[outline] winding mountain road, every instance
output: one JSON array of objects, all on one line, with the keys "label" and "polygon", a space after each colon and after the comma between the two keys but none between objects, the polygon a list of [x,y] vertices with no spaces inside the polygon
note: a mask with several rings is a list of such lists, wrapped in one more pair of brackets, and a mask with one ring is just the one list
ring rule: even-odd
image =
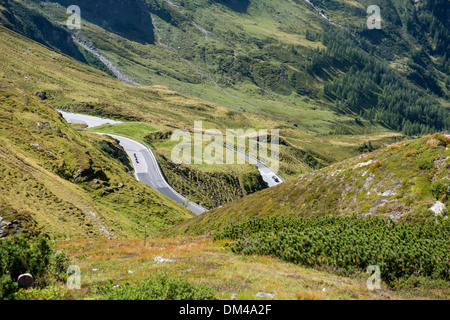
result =
[{"label": "winding mountain road", "polygon": [[[148,185],[157,191],[180,204],[184,205],[188,209],[198,215],[208,211],[209,210],[190,201],[172,188],[165,179],[154,154],[149,147],[142,142],[138,142],[128,138],[111,134],[101,133],[97,134],[110,136],[118,140],[131,159],[135,172],[135,176],[137,180]],[[123,122],[103,118],[68,112],[57,109],[62,115],[68,123],[86,124],[90,128],[106,124],[117,124]],[[239,156],[244,158],[251,163],[256,165],[264,181],[271,187],[278,185],[284,181],[281,177],[265,165],[256,159],[235,149],[228,148]]]},{"label": "winding mountain road", "polygon": [[58,112],[62,114],[62,115],[68,123],[84,124],[88,126],[88,128],[90,128],[98,126],[105,124],[118,124],[122,123],[121,121],[111,120],[113,119],[108,119],[92,116],[68,112],[58,109],[56,109]]},{"label": "winding mountain road", "polygon": [[255,158],[237,150],[238,149],[231,148],[226,146],[226,145],[222,145],[227,149],[232,151],[249,162],[250,163],[256,165],[261,175],[263,180],[267,183],[269,187],[273,187],[285,181],[284,180],[284,179],[271,169]]},{"label": "winding mountain road", "polygon": [[[198,215],[199,215],[209,210],[190,201],[174,190],[165,179],[157,161],[151,149],[143,143],[139,142],[123,137],[111,134],[106,134],[118,140],[131,159],[135,172],[136,179],[148,185],[154,189],[180,204],[183,204],[188,209]],[[107,135],[103,133],[97,133],[101,134]]]},{"label": "winding mountain road", "polygon": [[[135,176],[137,180],[148,185],[157,191],[184,206],[191,211],[199,215],[209,210],[190,201],[174,190],[165,179],[154,155],[150,148],[143,143],[138,142],[131,139],[111,134],[97,133],[98,134],[111,136],[119,141],[131,160],[135,171]],[[67,112],[57,109],[62,115],[68,123],[86,124],[90,128],[106,124],[117,124],[123,122],[103,118]]]}]

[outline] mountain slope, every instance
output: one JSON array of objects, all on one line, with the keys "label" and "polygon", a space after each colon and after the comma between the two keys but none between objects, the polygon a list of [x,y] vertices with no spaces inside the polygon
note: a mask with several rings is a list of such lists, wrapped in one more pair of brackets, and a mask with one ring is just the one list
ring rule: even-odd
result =
[{"label": "mountain slope", "polygon": [[82,134],[71,128],[57,111],[40,99],[7,81],[0,80],[0,139],[1,143],[0,152],[1,163],[0,172],[1,233],[9,234],[24,231],[30,233],[42,232],[55,237],[133,237],[140,236],[148,225],[148,233],[153,233],[167,226],[193,216],[187,210],[143,184],[137,182],[133,176],[127,173],[126,163],[110,156],[115,152],[107,152],[101,147],[106,144],[119,155],[123,152],[115,141],[108,138]]},{"label": "mountain slope", "polygon": [[[95,11],[89,0],[77,1],[82,11],[83,27],[73,33],[104,55],[130,77],[142,84],[165,84],[180,92],[192,95],[236,109],[263,115],[316,134],[345,133],[359,134],[372,130],[374,123],[412,136],[449,129],[450,123],[448,112],[448,60],[445,55],[446,21],[435,7],[446,6],[441,0],[429,0],[418,3],[379,1],[341,1],[267,0],[239,2],[231,1],[126,0],[128,6],[135,6],[150,14],[152,22],[147,23],[148,31],[140,40],[130,35],[120,33],[112,26],[102,24],[105,18],[93,18]],[[64,24],[67,1],[45,2],[32,1],[35,11],[56,24]],[[381,30],[368,30],[366,9],[369,4],[379,5],[382,10],[383,26]],[[124,9],[119,24],[123,24],[133,16],[140,22],[140,15]],[[114,6],[106,5],[102,13],[105,17],[114,16]],[[362,127],[347,119],[361,118],[368,120]],[[144,40],[153,34],[157,37],[155,43]],[[405,104],[405,96],[410,98]]]},{"label": "mountain slope", "polygon": [[414,140],[404,141],[376,151],[334,164],[326,168],[291,179],[276,187],[253,194],[247,197],[209,212],[203,216],[188,220],[166,232],[171,235],[212,233],[226,226],[247,220],[252,217],[289,216],[308,216],[334,214],[339,215],[350,215],[355,214],[361,217],[372,215],[380,215],[403,221],[419,223],[433,219],[436,213],[446,214],[450,199],[450,181],[449,177],[450,165],[449,136],[436,134]]},{"label": "mountain slope", "polygon": [[26,35],[27,37],[73,57],[83,62],[87,62],[83,54],[72,40],[71,35],[69,31],[53,23],[34,9],[35,7],[21,1],[5,1],[0,1],[0,20],[2,25],[7,27],[12,30]]},{"label": "mountain slope", "polygon": [[150,11],[144,2],[137,0],[119,1],[111,0],[99,2],[94,0],[58,0],[57,2],[66,8],[72,5],[76,5],[83,9],[83,18],[96,24],[111,32],[119,34],[133,41],[145,43],[154,43],[155,40],[152,21],[150,15]]},{"label": "mountain slope", "polygon": [[[2,54],[0,61],[1,70],[0,75],[15,82],[19,86],[31,92],[43,91],[47,93],[47,102],[56,108],[112,118],[118,118],[124,121],[143,122],[163,134],[179,128],[192,131],[194,121],[203,121],[203,127],[219,129],[224,133],[226,129],[280,129],[280,174],[289,177],[358,154],[358,147],[369,140],[375,145],[390,143],[402,135],[386,131],[363,120],[358,125],[353,118],[340,115],[341,120],[366,133],[355,136],[338,136],[324,136],[272,118],[238,111],[189,96],[181,94],[162,86],[134,86],[125,84],[104,73],[40,45],[0,26],[0,47]],[[320,125],[322,116],[328,119],[327,123],[333,122],[326,111],[318,110],[302,111],[302,117],[307,119],[312,127]],[[141,130],[140,140],[147,134]],[[115,132],[121,136],[126,132]]]}]

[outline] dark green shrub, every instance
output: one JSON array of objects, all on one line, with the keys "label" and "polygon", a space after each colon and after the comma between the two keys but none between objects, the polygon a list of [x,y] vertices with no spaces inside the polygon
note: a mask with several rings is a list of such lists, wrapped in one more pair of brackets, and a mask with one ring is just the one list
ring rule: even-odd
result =
[{"label": "dark green shrub", "polygon": [[433,160],[428,158],[419,158],[416,163],[417,167],[421,170],[430,170],[433,168],[434,164]]},{"label": "dark green shrub", "polygon": [[253,254],[274,256],[286,261],[311,266],[329,267],[352,272],[365,272],[369,265],[379,265],[382,278],[388,283],[392,283],[396,280],[413,276],[422,276],[450,281],[450,224],[443,219],[420,225],[408,223],[397,223],[391,220],[378,217],[367,217],[369,218],[326,216],[328,217],[294,218],[281,217],[265,219],[253,219],[238,225],[232,225],[215,235],[214,239],[229,239],[236,240],[231,247],[232,252],[249,255]]},{"label": "dark green shrub", "polygon": [[431,188],[431,192],[438,200],[443,201],[449,199],[450,189],[450,179],[448,178],[442,178],[444,179],[437,180],[432,183]]},{"label": "dark green shrub", "polygon": [[15,236],[16,237],[0,240],[0,299],[12,298],[12,294],[17,290],[17,280],[20,274],[29,273],[33,275],[37,288],[43,288],[49,281],[56,280],[61,280],[65,278],[65,274],[68,264],[68,260],[65,254],[60,251],[55,251],[53,245],[48,238],[43,237],[31,239]]},{"label": "dark green shrub", "polygon": [[377,147],[373,146],[371,141],[367,141],[369,142],[365,142],[357,148],[358,152],[363,153],[368,153],[373,151],[377,149]]},{"label": "dark green shrub", "polygon": [[0,278],[0,300],[10,300],[14,299],[14,295],[18,288],[17,284],[16,282],[12,280],[10,275],[2,275]]}]

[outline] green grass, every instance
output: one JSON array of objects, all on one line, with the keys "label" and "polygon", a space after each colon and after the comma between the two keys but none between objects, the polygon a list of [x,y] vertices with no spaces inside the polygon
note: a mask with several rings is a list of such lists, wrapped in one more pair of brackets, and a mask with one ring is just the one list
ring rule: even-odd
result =
[{"label": "green grass", "polygon": [[148,123],[136,122],[126,122],[128,123],[117,124],[113,125],[107,124],[89,129],[89,131],[94,132],[108,133],[116,135],[123,136],[130,138],[137,141],[141,141],[150,133],[158,130],[157,126]]},{"label": "green grass", "polygon": [[162,274],[138,284],[132,284],[128,283],[122,284],[115,288],[112,282],[108,285],[102,286],[98,286],[93,289],[94,294],[99,295],[99,299],[104,300],[215,300],[215,293],[213,289],[205,285],[195,285],[180,277],[171,277],[166,274]]}]

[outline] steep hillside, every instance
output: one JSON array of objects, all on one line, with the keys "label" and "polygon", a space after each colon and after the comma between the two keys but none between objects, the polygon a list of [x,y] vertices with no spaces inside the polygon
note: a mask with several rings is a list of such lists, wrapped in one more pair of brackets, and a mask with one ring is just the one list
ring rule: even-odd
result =
[{"label": "steep hillside", "polygon": [[[226,129],[280,129],[280,174],[287,177],[312,170],[319,166],[344,159],[359,153],[359,147],[370,140],[374,146],[393,142],[402,135],[384,130],[379,126],[372,125],[367,121],[362,120],[356,124],[355,119],[340,114],[338,118],[365,133],[360,135],[332,136],[317,134],[304,128],[268,117],[238,111],[189,96],[181,94],[162,86],[134,86],[125,84],[100,71],[51,50],[0,26],[0,47],[2,54],[0,58],[0,75],[15,82],[19,86],[31,92],[45,91],[48,103],[57,108],[95,115],[135,122],[139,126],[129,125],[128,134],[133,135],[138,131],[141,139],[148,133],[159,131],[163,133],[179,128],[188,130],[192,132],[194,121],[203,121],[203,127],[219,129],[224,133]],[[302,116],[312,127],[320,125],[322,116],[329,120],[325,122],[335,127],[329,113],[324,110],[302,110]],[[154,129],[143,130],[139,123]],[[127,129],[116,134],[125,135]]]},{"label": "steep hillside", "polygon": [[253,217],[294,216],[311,216],[333,214],[337,215],[380,216],[390,217],[395,220],[421,223],[432,220],[436,214],[446,215],[449,206],[450,178],[450,152],[448,148],[450,136],[435,134],[418,139],[405,141],[335,164],[323,169],[290,180],[276,187],[253,194],[245,198],[211,211],[204,215],[184,222],[169,231],[165,234],[198,234],[213,233],[226,226],[247,220]]},{"label": "steep hillside", "polygon": [[188,165],[176,165],[162,154],[158,154],[158,161],[165,176],[171,186],[194,202],[199,204],[206,208],[211,209],[216,208],[223,204],[234,201],[247,195],[264,189],[268,187],[267,183],[264,181],[255,166],[238,166],[230,165],[216,166],[212,168],[200,168]]},{"label": "steep hillside", "polygon": [[[145,4],[145,2],[138,0],[117,1],[113,0],[102,1],[88,0],[58,0],[57,2],[66,8],[72,5],[76,5],[83,9],[83,19],[90,21],[113,33],[115,33],[133,41],[144,43],[154,43],[155,39],[153,26],[149,8]],[[43,6],[51,5],[47,3]]]},{"label": "steep hillside", "polygon": [[144,233],[147,225],[147,233],[153,233],[182,220],[192,217],[192,213],[145,185],[137,182],[133,176],[129,174],[130,168],[122,150],[115,141],[95,135],[86,135],[72,129],[57,111],[34,95],[7,81],[0,80],[0,182],[0,236],[24,232],[29,234],[44,233],[56,238],[63,237],[136,237]]},{"label": "steep hillside", "polygon": [[[445,6],[445,1],[439,0],[415,2],[405,1],[306,1],[302,0],[216,1],[200,0],[190,1],[146,0],[108,1],[100,10],[88,0],[62,1],[30,1],[24,4],[56,25],[63,25],[67,19],[66,9],[69,2],[80,6],[83,21],[82,28],[71,32],[84,46],[101,54],[128,77],[144,85],[165,84],[178,91],[239,110],[262,115],[315,134],[326,135],[331,133],[360,134],[377,131],[377,125],[411,135],[416,135],[447,130],[450,125],[448,110],[448,59],[446,55],[447,21],[437,8]],[[382,11],[382,29],[368,30],[366,7],[378,4]],[[126,23],[133,26],[134,33],[120,31]],[[116,8],[125,8],[118,17]],[[148,14],[152,19],[143,18],[141,12]],[[138,13],[128,8],[141,8]]]},{"label": "steep hillside", "polygon": [[71,34],[66,30],[57,26],[21,1],[2,1],[0,7],[0,18],[1,24],[17,32],[24,34],[29,38],[51,47],[80,60],[84,61],[84,57],[75,44],[71,39]]},{"label": "steep hillside", "polygon": [[[449,67],[447,55],[450,49],[448,41],[448,30],[449,26],[448,13],[448,3],[444,0],[430,0],[416,1],[388,0],[332,1],[315,0],[314,3],[319,10],[323,10],[328,19],[352,32],[355,36],[360,38],[360,44],[364,49],[377,57],[394,63],[406,72],[409,78],[417,84],[439,95],[448,95],[448,86],[441,82],[443,73],[448,75]],[[380,6],[382,22],[381,29],[375,30],[369,30],[366,26],[366,15],[365,9],[371,5]]]}]

